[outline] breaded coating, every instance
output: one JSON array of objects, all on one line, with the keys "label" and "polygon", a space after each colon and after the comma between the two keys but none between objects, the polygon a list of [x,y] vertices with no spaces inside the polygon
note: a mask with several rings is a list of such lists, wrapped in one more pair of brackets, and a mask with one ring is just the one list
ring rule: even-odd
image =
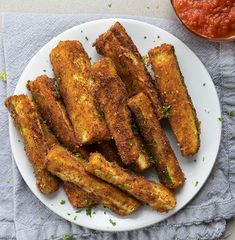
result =
[{"label": "breaded coating", "polygon": [[73,126],[77,142],[81,145],[110,139],[110,134],[102,115],[98,111],[95,105],[92,95],[92,91],[94,83],[90,73],[91,64],[90,63],[89,58],[82,45],[79,41],[60,41],[58,45],[51,51],[50,58],[55,76],[58,81],[60,92],[70,119]]},{"label": "breaded coating", "polygon": [[[88,207],[97,203],[94,198],[94,196],[92,196],[80,188],[76,185],[72,183],[67,182],[63,182],[63,188],[71,204],[74,208],[79,208]],[[42,127],[45,138],[47,142],[48,148],[52,148],[54,145],[59,144],[57,139],[56,138],[52,133],[44,122],[41,122]],[[80,151],[75,153],[75,154],[83,157],[84,158],[88,158],[88,154],[84,149],[80,147]]]},{"label": "breaded coating", "polygon": [[44,120],[43,121],[41,117],[40,120],[41,125],[45,140],[46,140],[47,144],[48,147],[51,148],[56,144],[60,144],[59,143],[56,137],[55,136],[48,127]]},{"label": "breaded coating", "polygon": [[141,133],[144,138],[148,148],[156,162],[156,167],[159,178],[161,183],[167,187],[173,189],[178,188],[184,183],[185,179],[184,175],[180,167],[177,159],[163,130],[155,114],[150,101],[148,97],[142,93],[137,94],[139,95],[134,96],[128,100],[128,105],[133,113],[135,117],[136,121]]},{"label": "breaded coating", "polygon": [[123,162],[128,166],[135,166],[140,171],[150,167],[149,157],[146,152],[141,149],[139,142],[133,132],[131,126],[131,114],[127,106],[127,92],[123,83],[117,74],[113,63],[110,58],[103,58],[92,66],[92,74],[95,81],[94,95],[97,102],[104,115],[112,136],[115,141],[118,151],[121,157]]},{"label": "breaded coating", "polygon": [[85,161],[78,157],[73,156],[71,153],[61,146],[58,145],[53,147],[50,151],[47,156],[47,162],[46,166],[49,171],[60,178],[64,181],[68,181],[73,183],[88,193],[94,195],[96,200],[116,213],[123,216],[131,214],[135,211],[140,207],[140,203],[138,201],[124,193],[118,189],[110,185],[91,175],[85,171]]},{"label": "breaded coating", "polygon": [[57,88],[55,84],[56,84],[54,80],[45,75],[37,77],[34,81],[28,81],[27,86],[30,91],[31,91],[33,99],[38,109],[42,116],[42,117],[53,131],[56,136],[59,140],[62,143],[71,150],[77,150],[78,146],[75,136],[75,134],[69,119],[65,110],[65,108],[60,98],[60,95]]},{"label": "breaded coating", "polygon": [[130,97],[140,92],[143,92],[150,98],[157,115],[160,119],[164,116],[161,107],[160,100],[159,102],[158,92],[152,81],[151,77],[147,70],[142,58],[139,52],[134,43],[123,27],[119,22],[116,22],[111,28],[97,38],[93,45],[95,46],[98,53],[106,57],[110,57],[113,61],[116,67],[118,74],[126,86],[129,96]]},{"label": "breaded coating", "polygon": [[52,193],[58,190],[59,186],[59,182],[57,178],[47,171],[44,166],[45,160],[46,155],[49,149],[47,145],[37,111],[35,105],[29,97],[25,95],[17,95],[8,97],[5,101],[5,105],[13,119],[15,126],[20,133],[24,142],[26,154],[27,154],[28,158],[34,169],[37,185],[39,189],[42,193],[47,194]]},{"label": "breaded coating", "polygon": [[74,208],[82,208],[92,206],[98,203],[97,202],[94,196],[88,193],[80,188],[76,185],[72,183],[68,182],[64,182],[63,185],[64,190],[67,196],[69,201]]},{"label": "breaded coating", "polygon": [[183,156],[190,156],[196,154],[200,146],[200,130],[199,123],[197,118],[195,109],[192,102],[187,90],[183,77],[181,73],[175,52],[174,47],[169,44],[163,44],[159,47],[156,47],[148,52],[150,60],[155,75],[155,79],[160,92],[160,94],[166,110],[168,110],[169,122]]},{"label": "breaded coating", "polygon": [[133,196],[137,199],[147,204],[152,208],[157,211],[162,212],[166,212],[170,210],[175,207],[176,203],[175,197],[171,191],[166,188],[162,185],[158,183],[144,179],[143,177],[131,175],[128,171],[120,167],[114,162],[109,162],[99,153],[94,153],[90,155],[88,164],[86,166],[86,170],[91,173],[109,183],[114,185],[127,192]]},{"label": "breaded coating", "polygon": [[95,146],[99,153],[100,152],[108,161],[113,162],[115,162],[120,166],[124,167],[124,165],[122,161],[120,156],[119,156],[117,148],[114,141],[112,140],[104,142],[98,143],[97,142],[96,146]]}]

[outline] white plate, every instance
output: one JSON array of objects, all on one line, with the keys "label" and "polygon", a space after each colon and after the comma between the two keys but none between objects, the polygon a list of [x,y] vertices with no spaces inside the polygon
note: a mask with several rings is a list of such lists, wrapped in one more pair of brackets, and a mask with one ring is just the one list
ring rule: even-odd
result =
[{"label": "white plate", "polygon": [[[25,154],[22,141],[18,142],[20,136],[14,127],[11,119],[10,122],[10,137],[11,145],[15,160],[21,174],[27,184],[31,190],[38,198],[43,203],[51,210],[67,220],[79,225],[93,229],[109,231],[124,231],[142,228],[161,221],[167,218],[177,212],[191,200],[198,192],[205,182],[211,171],[215,162],[220,143],[221,131],[221,123],[218,119],[221,115],[220,110],[220,106],[216,91],[210,76],[201,62],[193,52],[181,41],[169,33],[155,26],[143,22],[126,19],[103,19],[82,24],[74,27],[62,33],[53,39],[48,43],[34,56],[25,69],[16,87],[14,94],[18,94],[22,93],[29,94],[25,86],[25,82],[30,79],[34,79],[38,75],[45,74],[44,69],[49,76],[53,76],[49,59],[49,54],[52,48],[54,48],[60,40],[80,40],[93,61],[99,59],[95,49],[91,46],[96,38],[118,20],[125,28],[136,44],[142,55],[145,55],[150,48],[163,43],[169,43],[174,45],[180,66],[189,92],[197,112],[199,120],[201,121],[201,146],[199,152],[193,157],[189,159],[181,156],[171,133],[167,131],[167,133],[187,179],[184,185],[180,190],[176,192],[177,204],[176,208],[168,213],[158,213],[145,206],[141,207],[136,213],[126,217],[121,217],[100,206],[93,209],[96,213],[91,217],[87,216],[85,210],[79,213],[71,207],[63,190],[61,189],[56,193],[49,197],[40,193],[36,186],[32,168]],[[157,180],[156,174],[154,170],[146,172],[147,177]],[[117,223],[115,227],[110,223],[110,219]],[[59,204],[61,200],[67,200],[64,205]],[[195,163],[194,159],[198,160]]]}]

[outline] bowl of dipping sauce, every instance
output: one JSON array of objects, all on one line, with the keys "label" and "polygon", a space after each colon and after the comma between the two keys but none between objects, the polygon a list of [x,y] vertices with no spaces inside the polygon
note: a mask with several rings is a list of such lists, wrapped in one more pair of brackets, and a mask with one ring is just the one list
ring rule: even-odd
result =
[{"label": "bowl of dipping sauce", "polygon": [[176,14],[185,27],[193,33],[201,37],[212,40],[221,41],[227,41],[235,39],[235,0],[171,0],[171,2]]}]

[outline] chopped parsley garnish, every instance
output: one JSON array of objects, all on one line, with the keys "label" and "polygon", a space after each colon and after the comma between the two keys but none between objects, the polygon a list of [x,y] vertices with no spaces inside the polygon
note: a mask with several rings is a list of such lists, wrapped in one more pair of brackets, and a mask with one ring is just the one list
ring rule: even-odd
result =
[{"label": "chopped parsley garnish", "polygon": [[114,226],[116,226],[116,222],[115,222],[111,219],[109,219],[109,222]]},{"label": "chopped parsley garnish", "polygon": [[83,30],[81,30],[81,33],[83,33]]},{"label": "chopped parsley garnish", "polygon": [[156,163],[155,158],[151,155],[149,158],[149,160],[151,164],[155,164]]},{"label": "chopped parsley garnish", "polygon": [[2,71],[4,72],[0,73],[0,79],[4,81],[7,81],[6,71]]},{"label": "chopped parsley garnish", "polygon": [[165,169],[164,174],[165,178],[168,184],[173,184],[173,182],[170,176],[169,175],[168,171],[166,170]]},{"label": "chopped parsley garnish", "polygon": [[61,200],[60,203],[62,205],[63,205],[67,202],[65,200]]},{"label": "chopped parsley garnish", "polygon": [[157,38],[160,39],[160,35],[157,35]]},{"label": "chopped parsley garnish", "polygon": [[222,119],[224,118],[220,117],[217,119],[221,122],[224,120]]},{"label": "chopped parsley garnish", "polygon": [[74,221],[76,221],[77,217],[76,215],[74,218]]},{"label": "chopped parsley garnish", "polygon": [[79,213],[83,210],[80,209],[75,211],[77,212],[75,213]]},{"label": "chopped parsley garnish", "polygon": [[45,68],[43,71],[44,72],[46,72]]},{"label": "chopped parsley garnish", "polygon": [[78,152],[77,151],[74,155],[77,157],[81,157],[81,154]]},{"label": "chopped parsley garnish", "polygon": [[194,163],[195,162],[198,160],[194,159]]},{"label": "chopped parsley garnish", "polygon": [[88,37],[86,36],[85,37],[85,38],[88,42]]},{"label": "chopped parsley garnish", "polygon": [[72,214],[68,213],[66,214],[69,216]]},{"label": "chopped parsley garnish", "polygon": [[199,182],[197,181],[196,181],[194,186],[196,187],[197,186]]},{"label": "chopped parsley garnish", "polygon": [[143,61],[146,63],[147,63],[149,59],[147,55],[143,55],[145,56],[142,56]]},{"label": "chopped parsley garnish", "polygon": [[89,57],[90,62],[92,59],[92,57]]},{"label": "chopped parsley garnish", "polygon": [[70,234],[66,235],[65,234],[62,238],[62,240],[75,240],[74,236]]},{"label": "chopped parsley garnish", "polygon": [[150,9],[150,7],[148,6],[145,8]]},{"label": "chopped parsley garnish", "polygon": [[230,118],[231,117],[234,115],[234,112],[232,111],[228,111],[227,114]]},{"label": "chopped parsley garnish", "polygon": [[138,127],[133,123],[131,126],[133,134],[136,135],[140,134],[139,133]]},{"label": "chopped parsley garnish", "polygon": [[203,86],[207,85],[205,84],[207,83],[203,83]]},{"label": "chopped parsley garnish", "polygon": [[112,7],[112,3],[111,3],[107,5],[109,6],[107,7],[111,8]]},{"label": "chopped parsley garnish", "polygon": [[156,6],[156,8],[157,10],[160,6],[158,3]]},{"label": "chopped parsley garnish", "polygon": [[206,160],[205,159],[204,155],[202,161]]},{"label": "chopped parsley garnish", "polygon": [[50,240],[55,240],[55,236],[53,235],[51,235]]},{"label": "chopped parsley garnish", "polygon": [[170,116],[170,112],[171,106],[169,105],[167,106],[163,106],[162,109],[163,113],[166,118],[169,118]]},{"label": "chopped parsley garnish", "polygon": [[144,36],[144,39],[147,39],[147,36]]},{"label": "chopped parsley garnish", "polygon": [[86,215],[92,217],[92,209],[93,208],[90,207],[86,208]]}]

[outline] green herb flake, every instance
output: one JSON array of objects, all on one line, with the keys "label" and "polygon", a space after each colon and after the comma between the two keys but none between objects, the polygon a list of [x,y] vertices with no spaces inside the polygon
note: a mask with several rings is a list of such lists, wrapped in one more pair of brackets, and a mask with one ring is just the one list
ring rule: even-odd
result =
[{"label": "green herb flake", "polygon": [[173,182],[170,176],[169,177],[169,173],[166,169],[163,173],[164,173],[164,176],[168,184],[173,184]]},{"label": "green herb flake", "polygon": [[79,213],[83,210],[80,209],[75,211],[77,212],[75,213]]},{"label": "green herb flake", "polygon": [[44,69],[43,72],[46,72],[46,69]]},{"label": "green herb flake", "polygon": [[68,213],[66,214],[69,216],[72,214]]},{"label": "green herb flake", "polygon": [[83,30],[81,30],[81,33],[83,33]]},{"label": "green herb flake", "polygon": [[115,222],[111,219],[109,219],[109,222],[114,226],[116,226],[116,222]]},{"label": "green herb flake", "polygon": [[196,162],[198,160],[195,159],[192,161]]},{"label": "green herb flake", "polygon": [[157,10],[160,6],[158,3],[156,6],[156,8]]},{"label": "green herb flake", "polygon": [[107,5],[109,6],[107,7],[111,8],[112,7],[112,3],[111,3]]},{"label": "green herb flake", "polygon": [[144,39],[147,39],[147,36],[144,36]]},{"label": "green herb flake", "polygon": [[89,57],[90,62],[92,59],[92,57]]},{"label": "green herb flake", "polygon": [[222,119],[224,118],[220,117],[217,119],[221,122],[224,120]]},{"label": "green herb flake", "polygon": [[196,181],[194,186],[196,187],[197,186],[199,182],[197,181]]},{"label": "green herb flake", "polygon": [[133,123],[131,126],[133,134],[136,135],[140,134],[139,133],[138,127]]},{"label": "green herb flake", "polygon": [[166,106],[163,106],[162,109],[163,113],[166,118],[169,118],[170,117],[170,113],[171,107],[170,105]]},{"label": "green herb flake", "polygon": [[74,221],[76,221],[77,217],[76,215],[74,218]]},{"label": "green herb flake", "polygon": [[2,71],[4,72],[0,73],[0,79],[4,81],[7,81],[7,78],[6,71]]},{"label": "green herb flake", "polygon": [[90,207],[86,208],[86,215],[92,217],[92,209],[93,208]]},{"label": "green herb flake", "polygon": [[202,161],[206,160],[205,159],[204,155]]},{"label": "green herb flake", "polygon": [[203,83],[203,86],[207,85],[205,84],[207,83]]},{"label": "green herb flake", "polygon": [[149,158],[150,163],[154,165],[156,163],[155,158],[151,155]]},{"label": "green herb flake", "polygon": [[228,110],[227,115],[230,117],[234,116],[234,112],[233,111],[229,111]]},{"label": "green herb flake", "polygon": [[67,234],[63,236],[62,239],[63,240],[76,240],[73,235],[69,234]]},{"label": "green herb flake", "polygon": [[87,36],[85,36],[85,39],[88,41],[89,40]]},{"label": "green herb flake", "polygon": [[104,211],[105,216],[106,215],[106,211]]},{"label": "green herb flake", "polygon": [[77,151],[74,155],[77,157],[81,157],[81,154],[78,152]]},{"label": "green herb flake", "polygon": [[50,240],[55,240],[55,236],[53,235],[51,235],[50,238]]},{"label": "green herb flake", "polygon": [[160,35],[157,35],[157,38],[160,39]]},{"label": "green herb flake", "polygon": [[149,59],[147,55],[143,55],[145,56],[142,56],[143,61],[146,63],[147,63]]},{"label": "green herb flake", "polygon": [[145,8],[150,9],[150,7],[148,6]]},{"label": "green herb flake", "polygon": [[60,203],[62,205],[63,205],[67,202],[65,200],[61,200]]}]

